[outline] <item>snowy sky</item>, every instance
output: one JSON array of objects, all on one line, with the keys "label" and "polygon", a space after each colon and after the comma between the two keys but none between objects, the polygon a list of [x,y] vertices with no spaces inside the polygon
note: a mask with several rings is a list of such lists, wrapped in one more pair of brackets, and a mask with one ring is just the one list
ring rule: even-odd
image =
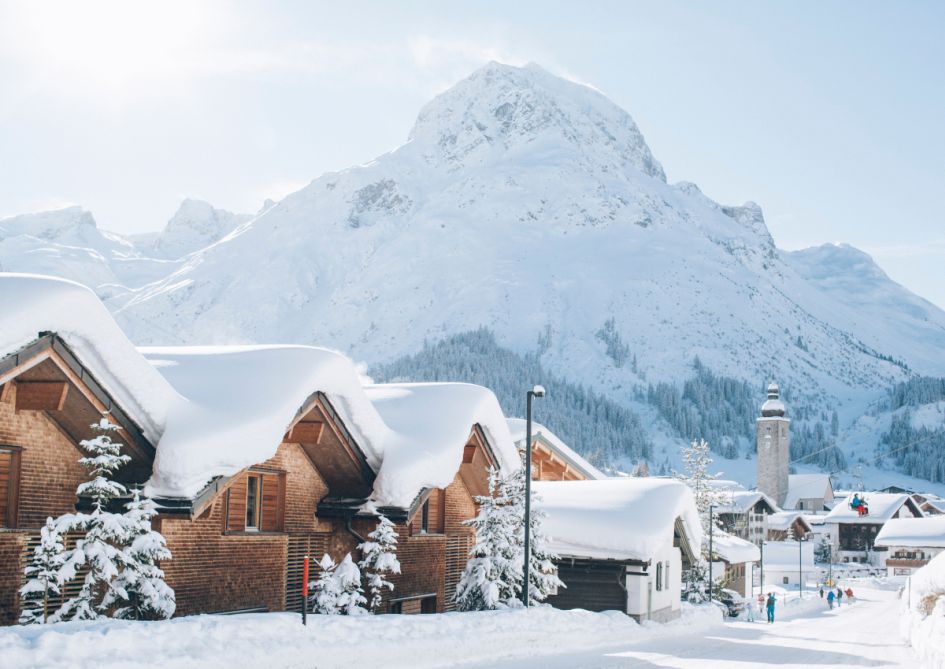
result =
[{"label": "snowy sky", "polygon": [[848,241],[872,254],[893,278],[945,307],[945,219],[937,205],[945,172],[945,3],[937,2],[594,2],[442,2],[106,2],[58,3],[0,0],[0,216],[77,203],[91,210],[102,227],[126,233],[159,229],[187,195],[236,211],[256,211],[264,198],[285,196],[323,172],[365,162],[403,142],[422,103],[491,58],[518,65],[532,60],[552,71],[598,87],[634,116],[671,180],[694,180],[710,197],[726,203],[760,202],[779,246],[792,249],[828,241]]}]

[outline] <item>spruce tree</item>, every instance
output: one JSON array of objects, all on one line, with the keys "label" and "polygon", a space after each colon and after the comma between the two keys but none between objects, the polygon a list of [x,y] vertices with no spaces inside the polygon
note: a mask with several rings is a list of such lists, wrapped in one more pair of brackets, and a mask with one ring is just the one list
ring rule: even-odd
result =
[{"label": "spruce tree", "polygon": [[49,622],[49,597],[60,595],[63,583],[60,571],[64,562],[64,546],[62,536],[55,522],[49,517],[40,533],[40,543],[34,548],[32,556],[25,569],[25,574],[29,581],[20,589],[22,610],[19,620],[20,624],[44,624]]},{"label": "spruce tree", "polygon": [[67,551],[60,573],[63,583],[72,579],[79,568],[88,568],[82,587],[77,595],[66,602],[50,619],[61,620],[70,617],[76,620],[90,620],[102,617],[111,603],[127,599],[127,593],[121,588],[116,588],[116,581],[125,563],[122,547],[128,542],[129,531],[122,515],[107,511],[110,501],[127,493],[126,487],[108,478],[131,458],[120,453],[121,443],[113,441],[111,436],[120,429],[104,417],[91,427],[98,434],[94,439],[80,441],[80,445],[89,455],[78,460],[89,471],[91,480],[78,485],[77,495],[91,499],[92,513],[66,514],[57,520],[59,532],[82,531],[85,535],[76,541],[75,548]]},{"label": "spruce tree", "polygon": [[367,601],[364,596],[361,581],[361,572],[352,559],[351,555],[347,554],[340,564],[334,569],[333,578],[336,583],[336,589],[338,593],[337,604],[337,612],[343,615],[357,615],[367,613],[363,606]]},{"label": "spruce tree", "polygon": [[[108,592],[103,603],[104,608],[124,603],[113,613],[114,617],[137,619],[168,618],[172,616],[176,607],[174,591],[165,583],[163,570],[156,565],[157,561],[171,559],[171,554],[162,535],[152,529],[152,519],[157,513],[153,500],[141,496],[139,489],[134,488],[132,501],[127,504],[124,518],[129,536],[129,542],[122,551],[123,567],[113,589]],[[122,592],[126,593],[124,602],[119,602],[113,595]]]},{"label": "spruce tree", "polygon": [[340,593],[337,580],[333,577],[337,565],[326,552],[319,562],[320,572],[317,579],[309,585],[312,595],[310,599],[312,610],[316,613],[331,615],[337,614],[339,610],[339,599]]},{"label": "spruce tree", "polygon": [[359,563],[361,570],[365,573],[368,589],[368,609],[373,612],[381,605],[384,588],[393,591],[394,587],[393,583],[386,579],[385,574],[399,574],[402,568],[396,556],[398,536],[391,521],[383,515],[379,515],[376,529],[368,534],[368,540],[358,546],[364,557]]}]

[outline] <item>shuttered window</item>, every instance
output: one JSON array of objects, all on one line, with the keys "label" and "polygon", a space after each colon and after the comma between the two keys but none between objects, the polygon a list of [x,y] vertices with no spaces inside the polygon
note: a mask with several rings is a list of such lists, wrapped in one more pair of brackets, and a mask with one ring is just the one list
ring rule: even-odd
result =
[{"label": "shuttered window", "polygon": [[227,493],[226,531],[231,532],[257,531],[268,532],[275,532],[283,530],[284,506],[284,474],[275,473],[249,472],[231,485]]},{"label": "shuttered window", "polygon": [[0,527],[15,527],[17,518],[17,503],[19,476],[19,466],[20,454],[19,449],[0,447]]}]

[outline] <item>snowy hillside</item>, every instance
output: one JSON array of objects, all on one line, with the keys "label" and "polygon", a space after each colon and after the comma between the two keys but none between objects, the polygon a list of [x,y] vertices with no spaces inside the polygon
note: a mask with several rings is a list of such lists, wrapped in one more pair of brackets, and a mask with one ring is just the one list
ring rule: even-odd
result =
[{"label": "snowy hillside", "polygon": [[[366,164],[323,176],[250,219],[206,215],[208,205],[199,207],[196,225],[184,211],[159,239],[141,240],[131,251],[144,269],[134,273],[118,252],[91,236],[81,260],[96,270],[80,277],[78,269],[43,253],[64,254],[63,242],[45,242],[30,254],[8,253],[0,240],[0,264],[9,269],[53,271],[94,283],[137,343],[297,342],[333,346],[374,364],[393,362],[447,336],[488,327],[503,348],[538,356],[543,367],[560,378],[584,384],[626,406],[653,412],[640,398],[656,382],[681,384],[692,376],[694,359],[716,374],[758,387],[775,378],[810,415],[838,410],[844,429],[889,387],[916,374],[945,375],[945,313],[889,280],[865,255],[849,247],[824,247],[786,254],[776,248],[758,205],[720,206],[691,183],[669,184],[631,116],[596,90],[555,77],[535,65],[519,68],[490,63],[425,105],[404,145]],[[650,423],[676,439],[661,412]]]}]

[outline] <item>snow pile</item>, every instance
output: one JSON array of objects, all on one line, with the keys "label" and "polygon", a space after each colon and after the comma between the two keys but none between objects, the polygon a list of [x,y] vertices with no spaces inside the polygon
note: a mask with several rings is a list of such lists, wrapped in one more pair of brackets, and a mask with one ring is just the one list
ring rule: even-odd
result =
[{"label": "snow pile", "polygon": [[937,669],[945,668],[945,552],[937,556],[912,576],[903,593],[905,609],[901,626],[903,634],[927,666]]},{"label": "snow pile", "polygon": [[613,478],[604,480],[535,482],[532,489],[542,498],[541,508],[547,515],[544,521],[544,529],[548,536],[551,549],[563,557],[582,557],[603,559],[648,560],[665,545],[672,542],[676,520],[681,519],[693,552],[698,554],[703,539],[700,521],[691,492],[685,484],[673,480],[649,478]]},{"label": "snow pile", "polygon": [[642,626],[619,612],[594,613],[582,610],[563,611],[544,606],[516,610],[408,616],[310,616],[308,626],[303,627],[297,614],[284,613],[186,617],[160,622],[113,621],[89,623],[68,623],[52,626],[10,627],[0,629],[0,652],[4,669],[37,669],[49,667],[95,667],[99,669],[226,667],[233,669],[267,667],[274,669],[317,666],[321,669],[361,667],[407,667],[417,669],[477,661],[484,663],[605,647],[636,640],[685,635],[723,625],[717,608],[683,606],[681,619],[665,625],[649,623]]},{"label": "snow pile", "polygon": [[[559,456],[590,479],[598,480],[607,478],[607,475],[600,471],[584,458],[573,450],[548,428],[538,422],[533,422],[533,439],[539,436],[552,446]],[[527,424],[525,419],[517,418],[508,418],[507,422],[512,438],[518,447],[522,448],[526,437]]]},{"label": "snow pile", "polygon": [[170,407],[180,399],[173,389],[155,369],[145,361],[115,322],[112,316],[91,290],[72,281],[36,275],[0,273],[0,357],[13,353],[37,338],[41,331],[52,331],[62,338],[81,362],[124,411],[141,427],[146,438],[156,444],[165,427]]},{"label": "snow pile", "polygon": [[407,508],[424,488],[444,488],[452,482],[462,463],[464,449],[474,424],[481,427],[501,469],[509,472],[519,467],[519,459],[503,413],[493,392],[481,386],[461,383],[422,383],[418,384],[389,384],[366,386],[364,392],[392,432],[385,444],[382,463],[375,484],[373,500],[377,505]]},{"label": "snow pile", "polygon": [[307,399],[319,390],[325,394],[363,451],[370,465],[376,469],[391,433],[363,392],[360,378],[352,362],[341,354],[325,349],[301,346],[245,346],[241,347],[182,347],[142,348],[141,352],[181,395],[172,407],[167,428],[159,444],[148,491],[153,496],[189,497],[196,493],[214,476],[235,474],[246,467],[263,462],[274,455],[286,431]]},{"label": "snow pile", "polygon": [[938,547],[945,548],[945,516],[936,516],[923,518],[895,518],[887,522],[880,531],[874,542],[876,546],[897,547]]}]

